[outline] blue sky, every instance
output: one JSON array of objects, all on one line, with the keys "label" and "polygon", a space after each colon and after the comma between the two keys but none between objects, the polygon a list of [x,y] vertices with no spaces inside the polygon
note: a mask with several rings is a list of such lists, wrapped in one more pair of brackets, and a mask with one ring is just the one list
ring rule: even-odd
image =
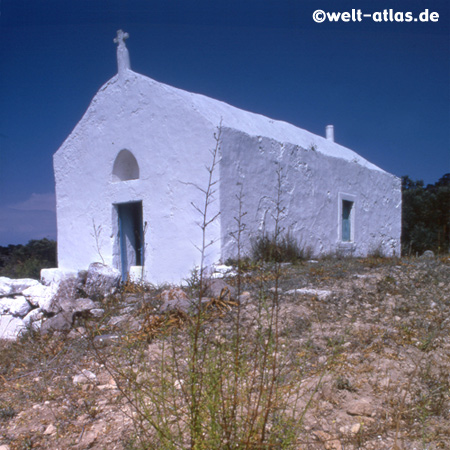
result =
[{"label": "blue sky", "polygon": [[[44,237],[56,238],[56,226],[52,156],[80,119],[99,88],[117,72],[114,39],[117,29],[122,28],[130,34],[127,44],[133,70],[170,85],[210,96],[244,109],[289,122],[323,136],[326,124],[334,124],[336,141],[397,176],[406,175],[432,184],[450,170],[450,7],[448,0],[393,0],[389,1],[315,0],[48,0],[0,0],[0,245],[17,244]],[[390,8],[395,12],[412,12],[416,18],[426,9],[439,14],[439,22],[376,22],[367,18],[361,22],[315,23],[312,18],[313,11],[344,12],[353,8],[370,14]]]}]

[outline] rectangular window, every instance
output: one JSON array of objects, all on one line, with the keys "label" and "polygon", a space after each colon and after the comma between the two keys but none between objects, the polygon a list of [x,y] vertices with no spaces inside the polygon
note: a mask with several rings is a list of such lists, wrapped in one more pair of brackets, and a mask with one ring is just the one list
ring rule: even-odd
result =
[{"label": "rectangular window", "polygon": [[352,216],[353,202],[348,200],[342,200],[342,234],[341,238],[343,242],[350,242],[352,239]]}]

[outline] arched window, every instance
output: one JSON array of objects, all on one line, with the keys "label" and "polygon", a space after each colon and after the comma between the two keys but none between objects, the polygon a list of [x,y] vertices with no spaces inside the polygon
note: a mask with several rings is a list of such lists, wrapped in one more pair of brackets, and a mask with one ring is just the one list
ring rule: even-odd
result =
[{"label": "arched window", "polygon": [[132,153],[128,150],[124,149],[118,153],[113,166],[112,177],[112,181],[115,182],[139,179],[139,167],[136,159]]}]

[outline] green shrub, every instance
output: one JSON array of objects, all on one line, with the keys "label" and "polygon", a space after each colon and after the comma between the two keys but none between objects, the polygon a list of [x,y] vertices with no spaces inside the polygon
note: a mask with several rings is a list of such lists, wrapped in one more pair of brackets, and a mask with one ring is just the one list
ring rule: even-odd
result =
[{"label": "green shrub", "polygon": [[307,259],[311,256],[309,249],[305,249],[300,246],[295,238],[289,233],[280,236],[275,236],[275,234],[265,233],[253,240],[251,251],[252,259],[257,261],[272,262],[296,262],[300,260]]},{"label": "green shrub", "polygon": [[56,267],[56,242],[45,238],[40,240],[31,240],[25,245],[10,245],[7,247],[0,247],[0,276],[4,276],[12,278],[31,278],[40,279],[40,269],[52,267]]},{"label": "green shrub", "polygon": [[402,177],[402,246],[403,254],[407,255],[416,254],[421,254],[426,250],[431,250],[439,254],[444,254],[449,252],[450,246],[450,174],[446,174],[433,185],[428,185],[425,187],[423,181],[413,181],[407,176]]}]

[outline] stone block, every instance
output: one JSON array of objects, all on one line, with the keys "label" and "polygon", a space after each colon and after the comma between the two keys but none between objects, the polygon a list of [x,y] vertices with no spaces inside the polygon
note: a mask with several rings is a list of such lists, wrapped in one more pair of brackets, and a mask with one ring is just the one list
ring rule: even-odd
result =
[{"label": "stone block", "polygon": [[47,269],[42,269],[40,273],[41,283],[46,286],[49,286],[54,283],[58,284],[67,279],[74,278],[78,278],[78,271],[74,270],[67,270],[55,268],[45,268]]},{"label": "stone block", "polygon": [[60,311],[59,302],[57,298],[58,285],[45,286],[41,284],[39,284],[26,289],[22,293],[30,303],[34,306],[39,306],[43,312],[47,313],[56,313]]},{"label": "stone block", "polygon": [[89,297],[95,300],[112,294],[116,291],[120,284],[121,278],[121,274],[118,270],[100,263],[92,263],[89,267],[86,280],[85,289],[86,292]]},{"label": "stone block", "polygon": [[17,316],[22,317],[26,316],[31,309],[31,306],[24,296],[18,296],[14,297],[8,297],[0,299],[0,314],[10,314],[17,317]]},{"label": "stone block", "polygon": [[23,320],[19,318],[15,317],[11,315],[0,315],[0,339],[11,340],[16,340],[20,333],[25,327]]},{"label": "stone block", "polygon": [[0,277],[0,296],[12,296],[16,294],[20,294],[26,289],[32,286],[38,285],[39,281],[32,279],[28,278],[18,279],[11,279],[7,277]]}]

